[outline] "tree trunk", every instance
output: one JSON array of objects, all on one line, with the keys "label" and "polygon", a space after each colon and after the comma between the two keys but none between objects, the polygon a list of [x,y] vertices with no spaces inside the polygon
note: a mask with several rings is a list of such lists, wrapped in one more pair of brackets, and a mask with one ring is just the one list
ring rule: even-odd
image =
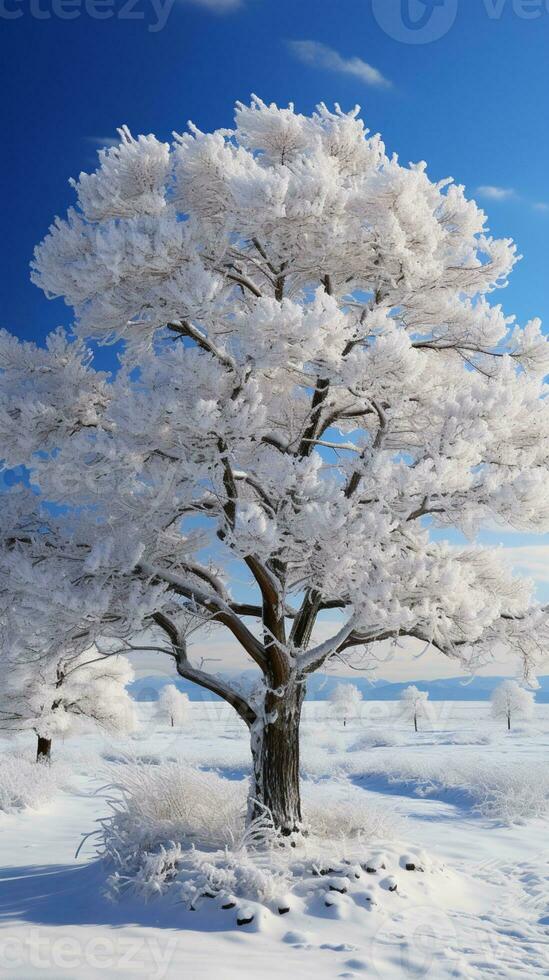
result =
[{"label": "tree trunk", "polygon": [[249,818],[253,820],[268,813],[272,818],[275,827],[285,835],[300,831],[302,824],[299,769],[299,730],[302,705],[305,694],[305,683],[299,683],[293,677],[282,695],[272,691],[266,692],[264,718],[259,718],[251,729],[251,744],[253,763],[253,775],[250,797]]},{"label": "tree trunk", "polygon": [[417,715],[414,715],[414,723],[415,731],[417,732],[418,730]]},{"label": "tree trunk", "polygon": [[512,716],[508,715],[507,720],[507,726],[509,732],[511,729],[511,717]]},{"label": "tree trunk", "polygon": [[51,739],[45,738],[41,736],[38,736],[37,743],[37,749],[36,762],[47,762],[50,760],[51,750]]}]

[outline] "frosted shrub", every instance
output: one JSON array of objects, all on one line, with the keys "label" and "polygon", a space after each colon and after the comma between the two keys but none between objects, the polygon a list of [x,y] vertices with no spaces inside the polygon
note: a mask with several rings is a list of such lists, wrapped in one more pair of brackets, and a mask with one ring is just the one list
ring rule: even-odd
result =
[{"label": "frosted shrub", "polygon": [[365,804],[361,790],[339,797],[327,799],[327,793],[322,784],[304,784],[304,814],[306,824],[312,836],[325,841],[380,841],[394,837],[397,829],[397,819],[384,807]]},{"label": "frosted shrub", "polygon": [[368,764],[361,772],[370,775],[386,776],[390,782],[413,784],[415,793],[421,796],[432,796],[442,793],[457,792],[469,799],[474,810],[484,816],[507,823],[543,815],[549,808],[549,773],[544,765],[526,766],[519,762],[496,762],[475,755],[459,758],[418,759],[415,755],[401,755],[396,761],[368,757]]},{"label": "frosted shrub", "polygon": [[544,766],[528,767],[518,762],[495,765],[485,763],[476,769],[475,794],[478,801],[474,807],[481,815],[508,823],[512,823],[543,816],[547,813],[549,806],[549,775]]},{"label": "frosted shrub", "polygon": [[228,845],[241,831],[246,802],[246,787],[244,783],[223,779],[215,773],[201,771],[178,762],[166,762],[160,765],[129,764],[110,767],[109,771],[113,779],[112,790],[119,795],[112,798],[114,815],[110,824],[114,835],[120,835],[130,847],[134,841],[139,848],[149,848],[171,839],[212,849]]},{"label": "frosted shrub", "polygon": [[388,730],[378,730],[380,731],[366,733],[359,737],[350,747],[352,752],[366,750],[371,748],[386,747],[393,747],[402,744],[401,739],[392,732]]},{"label": "frosted shrub", "polygon": [[7,753],[2,756],[2,763],[0,767],[0,811],[10,813],[27,808],[39,808],[50,802],[64,781],[66,774],[64,769],[57,764],[53,765],[36,765],[33,760],[22,755]]},{"label": "frosted shrub", "polygon": [[146,766],[129,764],[110,767],[109,774],[115,778],[109,789],[112,816],[101,822],[102,852],[112,872],[108,883],[111,894],[116,896],[129,889],[148,899],[172,890],[177,898],[193,908],[202,898],[227,894],[273,907],[300,881],[304,870],[327,858],[336,863],[351,856],[367,842],[385,840],[394,836],[395,822],[381,809],[365,806],[360,793],[343,780],[340,785],[306,784],[304,818],[307,836],[292,843],[298,845],[290,848],[267,814],[245,826],[247,781],[234,782],[211,772],[202,772],[179,763]]}]

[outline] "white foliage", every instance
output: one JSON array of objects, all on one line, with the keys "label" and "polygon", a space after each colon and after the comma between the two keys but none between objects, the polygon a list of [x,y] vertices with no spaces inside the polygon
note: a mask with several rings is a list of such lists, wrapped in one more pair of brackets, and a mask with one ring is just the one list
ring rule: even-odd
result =
[{"label": "white foliage", "polygon": [[2,763],[0,767],[0,811],[6,813],[12,813],[25,808],[38,809],[49,803],[59,788],[63,786],[67,777],[66,769],[57,763],[47,766],[37,766],[33,759],[17,753],[5,752],[2,756]]},{"label": "white foliage", "polygon": [[157,708],[157,717],[165,724],[169,724],[173,727],[178,727],[184,724],[188,720],[189,714],[189,700],[188,695],[178,690],[173,684],[163,686],[158,699]]},{"label": "white foliage", "polygon": [[41,737],[51,739],[58,735],[70,734],[93,722],[110,733],[128,733],[133,731],[136,725],[135,705],[125,688],[134,678],[132,667],[124,656],[102,657],[94,647],[82,654],[53,663],[26,664],[17,666],[9,675],[0,700],[0,727],[34,730]]},{"label": "white foliage", "polygon": [[428,692],[420,690],[414,685],[410,685],[401,692],[401,702],[403,714],[413,720],[417,731],[417,725],[418,719],[427,717],[427,703],[429,696]]},{"label": "white foliage", "polygon": [[329,699],[337,716],[343,719],[345,723],[348,719],[357,716],[362,698],[362,694],[358,687],[348,682],[338,682],[329,695]]},{"label": "white foliage", "polygon": [[[506,282],[517,258],[514,243],[489,237],[484,213],[451,180],[432,182],[423,163],[405,166],[366,130],[358,115],[320,105],[311,117],[252,98],[250,106],[237,105],[234,129],[205,134],[193,126],[170,147],[148,135],[135,139],[123,128],[120,145],[102,153],[97,171],[76,181],[77,206],[55,223],[35,253],[32,278],[50,296],[62,296],[74,310],[76,342],[55,333],[45,350],[0,334],[0,439],[5,467],[27,466],[32,490],[17,482],[3,493],[0,526],[0,642],[12,661],[56,661],[109,636],[124,646],[154,622],[159,636],[149,641],[176,658],[178,673],[222,694],[251,725],[257,711],[227,683],[193,667],[185,646],[190,632],[205,622],[229,629],[278,691],[295,689],[295,678],[354,647],[408,636],[432,645],[472,670],[503,648],[518,652],[526,678],[535,672],[547,646],[547,613],[531,601],[532,584],[513,577],[500,555],[474,546],[456,547],[430,536],[430,527],[474,535],[493,520],[535,533],[548,531],[549,404],[544,383],[549,347],[537,320],[523,328],[489,299]],[[293,643],[289,633],[298,607],[311,596],[344,611],[345,625],[316,648]],[[249,628],[233,595],[244,574],[254,579],[256,610],[268,596],[266,630]],[[119,370],[111,381],[94,369],[87,339],[125,342]],[[276,646],[268,638],[277,619]]]},{"label": "white foliage", "polygon": [[516,681],[506,680],[496,687],[492,695],[491,701],[492,713],[495,718],[506,720],[510,729],[512,720],[516,717],[527,720],[531,718],[534,712],[535,694],[521,686]]}]

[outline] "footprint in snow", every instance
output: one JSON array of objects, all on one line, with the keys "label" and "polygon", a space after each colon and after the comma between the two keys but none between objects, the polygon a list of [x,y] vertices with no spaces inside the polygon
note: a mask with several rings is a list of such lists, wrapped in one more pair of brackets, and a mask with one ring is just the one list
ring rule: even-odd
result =
[{"label": "footprint in snow", "polygon": [[343,943],[339,944],[323,943],[319,948],[336,952],[350,952],[354,951],[358,948],[352,945]]}]

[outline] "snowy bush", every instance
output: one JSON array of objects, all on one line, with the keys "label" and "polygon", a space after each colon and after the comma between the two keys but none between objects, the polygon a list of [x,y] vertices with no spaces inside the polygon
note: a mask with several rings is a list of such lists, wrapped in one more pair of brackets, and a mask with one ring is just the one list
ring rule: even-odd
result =
[{"label": "snowy bush", "polygon": [[444,745],[487,745],[491,743],[492,739],[490,735],[485,733],[472,731],[466,731],[464,732],[445,732],[437,736],[437,744]]},{"label": "snowy bush", "polygon": [[361,790],[350,791],[349,784],[342,780],[339,782],[344,795],[334,794],[333,787],[328,787],[322,783],[305,783],[303,792],[305,823],[312,839],[318,839],[322,842],[346,841],[351,842],[381,841],[393,838],[398,830],[398,820],[385,806],[373,806],[365,801]]},{"label": "snowy bush", "polygon": [[476,755],[449,757],[446,753],[432,758],[419,758],[414,754],[401,754],[397,759],[368,756],[366,765],[361,767],[358,761],[353,765],[347,765],[347,771],[367,776],[385,777],[392,783],[412,785],[415,794],[426,797],[456,793],[468,799],[473,810],[485,817],[508,823],[544,815],[549,809],[549,773],[544,765],[525,766],[519,761],[495,761]]},{"label": "snowy bush", "polygon": [[522,822],[526,820],[546,815],[549,808],[549,775],[544,766],[524,766],[520,761],[495,764],[485,762],[476,768],[474,783],[474,790],[477,801],[474,808],[482,815],[506,823]]},{"label": "snowy bush", "polygon": [[304,799],[304,825],[309,833],[290,848],[267,815],[245,827],[248,781],[227,780],[212,772],[203,772],[178,762],[157,765],[127,764],[108,768],[113,781],[108,789],[112,815],[101,822],[101,849],[110,869],[109,892],[116,896],[129,889],[147,898],[173,890],[176,897],[192,908],[202,898],[228,895],[274,907],[298,885],[306,868],[310,869],[327,860],[334,863],[357,858],[365,844],[393,838],[396,824],[386,811],[366,805],[359,790],[342,781],[340,785],[306,784]]},{"label": "snowy bush", "polygon": [[380,730],[366,733],[360,736],[350,747],[351,751],[360,751],[380,747],[394,747],[403,743],[396,734],[388,730]]},{"label": "snowy bush", "polygon": [[5,753],[2,757],[2,763],[0,767],[0,811],[10,813],[27,808],[37,809],[49,803],[66,779],[66,770],[57,763],[50,766],[41,765],[37,766],[33,759],[17,753]]},{"label": "snowy bush", "polygon": [[224,779],[214,772],[205,772],[180,762],[169,761],[158,765],[148,765],[141,763],[110,766],[108,770],[113,779],[111,787],[114,794],[110,799],[115,813],[109,824],[113,838],[118,834],[126,849],[134,843],[140,849],[152,849],[159,844],[171,840],[183,841],[187,844],[215,849],[229,845],[241,831],[246,805],[246,783]]}]

